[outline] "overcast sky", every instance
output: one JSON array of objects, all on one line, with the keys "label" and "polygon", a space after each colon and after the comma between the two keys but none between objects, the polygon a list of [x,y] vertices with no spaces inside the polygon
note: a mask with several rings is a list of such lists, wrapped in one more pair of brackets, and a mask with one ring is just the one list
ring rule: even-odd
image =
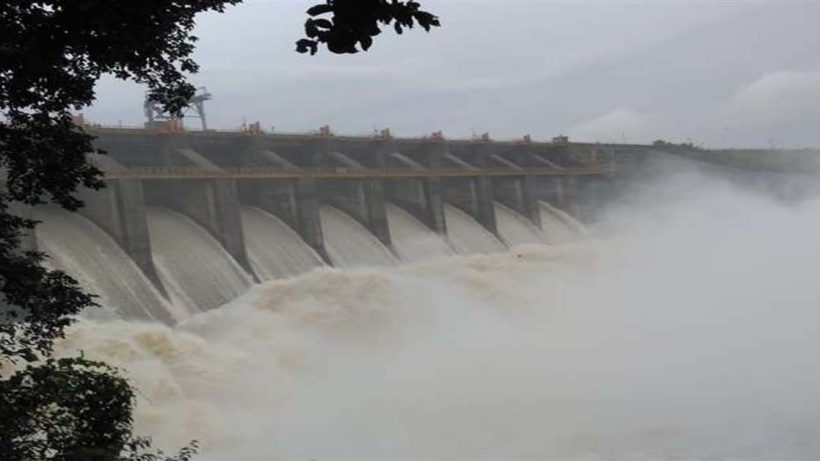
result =
[{"label": "overcast sky", "polygon": [[[326,123],[341,133],[368,134],[376,128],[390,127],[397,135],[418,136],[442,129],[450,139],[488,132],[494,138],[516,138],[528,134],[540,140],[564,133],[577,140],[647,142],[657,139],[702,143],[707,147],[734,146],[819,147],[820,137],[820,2],[610,1],[419,0],[426,9],[440,16],[443,26],[429,34],[416,30],[399,37],[387,31],[367,54],[340,56],[325,53],[312,57],[294,53],[294,41],[301,37],[305,9],[315,1],[248,1],[221,14],[201,15],[196,33],[200,38],[196,58],[203,68],[191,81],[206,86],[215,97],[208,105],[212,128],[236,129],[246,120],[279,131],[311,131]],[[85,114],[96,123],[135,125],[143,123],[141,86],[106,79],[98,86],[98,103]]]}]

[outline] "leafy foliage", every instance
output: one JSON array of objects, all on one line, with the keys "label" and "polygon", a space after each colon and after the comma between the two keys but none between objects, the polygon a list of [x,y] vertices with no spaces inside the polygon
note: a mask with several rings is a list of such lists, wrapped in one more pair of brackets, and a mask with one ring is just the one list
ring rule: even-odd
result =
[{"label": "leafy foliage", "polygon": [[104,73],[137,82],[164,95],[161,101],[171,112],[178,112],[196,89],[183,78],[198,68],[190,56],[196,38],[191,36],[195,14],[209,10],[219,11],[240,0],[188,0],[127,2],[98,0],[63,0],[37,1],[10,0],[0,3],[0,204],[0,365],[8,374],[0,380],[0,459],[7,461],[129,459],[141,461],[188,460],[195,450],[188,446],[178,457],[168,458],[160,452],[148,452],[148,440],[131,438],[131,415],[134,395],[127,382],[105,365],[78,359],[47,360],[54,343],[81,310],[94,305],[92,296],[81,291],[76,282],[62,272],[42,268],[44,254],[24,250],[21,243],[36,223],[19,215],[21,207],[51,202],[73,211],[83,204],[73,195],[79,187],[102,188],[100,172],[86,161],[86,153],[93,152],[92,137],[73,124],[70,111],[82,109],[94,100],[94,84]]},{"label": "leafy foliage", "polygon": [[62,273],[40,268],[43,256],[33,252],[21,253],[17,250],[23,232],[30,231],[34,222],[9,214],[9,203],[16,202],[31,205],[51,201],[73,211],[83,204],[72,195],[80,187],[101,188],[100,172],[86,161],[85,154],[93,151],[92,138],[72,123],[71,112],[89,105],[94,100],[94,84],[105,73],[147,85],[150,90],[160,93],[167,110],[178,113],[196,89],[184,79],[186,73],[195,72],[198,67],[190,57],[196,38],[191,35],[196,13],[210,10],[219,11],[240,0],[192,0],[121,2],[98,0],[54,0],[37,2],[13,0],[0,3],[0,165],[7,175],[0,196],[0,290],[1,300],[11,307],[0,311],[0,359],[10,360],[29,359],[46,352],[70,322],[68,317],[93,304],[92,298],[81,292],[74,281]]},{"label": "leafy foliage", "polygon": [[[86,161],[86,154],[94,151],[93,138],[72,122],[71,112],[87,107],[94,99],[94,84],[105,74],[146,85],[152,97],[170,113],[179,114],[196,90],[184,77],[199,70],[191,55],[197,38],[192,35],[195,15],[207,11],[219,11],[242,0],[7,0],[0,3],[0,461],[115,461],[189,461],[196,451],[196,444],[185,448],[175,456],[149,451],[150,440],[131,437],[134,392],[114,368],[81,358],[51,359],[53,346],[80,311],[95,304],[93,296],[83,292],[69,275],[42,267],[45,255],[25,248],[22,241],[33,232],[36,222],[21,215],[22,208],[51,202],[73,211],[83,205],[74,195],[79,187],[98,189],[104,186],[99,170]],[[417,24],[429,31],[439,21],[413,1],[329,0],[308,10],[307,39],[299,41],[299,50],[315,52],[321,42],[333,53],[350,53],[369,48],[381,24],[392,24],[398,33]],[[332,12],[332,20],[317,17]]]},{"label": "leafy foliage", "polygon": [[186,461],[195,453],[196,446],[185,447],[177,456],[169,458],[160,453],[144,452],[149,445],[147,439],[131,439],[134,394],[128,383],[105,364],[78,358],[64,358],[29,367],[0,383],[0,457],[5,461],[29,461],[50,459],[57,461],[107,461],[127,459],[135,461]]},{"label": "leafy foliage", "polygon": [[[357,53],[360,49],[366,51],[372,46],[374,37],[380,34],[382,25],[392,25],[397,34],[402,34],[405,29],[412,29],[416,24],[429,32],[432,27],[440,26],[439,19],[431,13],[421,10],[421,5],[413,1],[391,0],[327,0],[322,4],[318,4],[308,9],[307,13],[310,17],[306,22],[304,27],[306,37],[297,41],[297,52],[315,54],[320,44],[325,44],[330,52],[337,53]],[[325,15],[330,15],[329,20]]]}]

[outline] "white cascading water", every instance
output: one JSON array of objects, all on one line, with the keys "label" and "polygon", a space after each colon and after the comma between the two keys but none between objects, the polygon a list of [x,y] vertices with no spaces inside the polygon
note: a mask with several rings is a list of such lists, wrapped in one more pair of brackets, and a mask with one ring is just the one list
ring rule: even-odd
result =
[{"label": "white cascading water", "polygon": [[444,213],[447,226],[448,241],[457,254],[466,255],[480,253],[489,253],[505,251],[506,247],[497,238],[474,219],[462,210],[452,205],[444,204]]},{"label": "white cascading water", "polygon": [[170,209],[158,207],[151,207],[146,211],[153,258],[163,283],[175,304],[183,307],[190,312],[203,311],[221,306],[243,294],[252,285],[252,279],[207,231],[186,216]]},{"label": "white cascading water", "polygon": [[327,252],[335,267],[344,268],[372,266],[388,266],[397,264],[398,260],[380,241],[363,226],[353,218],[344,212],[334,207],[323,204],[320,208],[320,219]]},{"label": "white cascading water", "polygon": [[54,207],[35,208],[35,219],[42,221],[36,229],[37,248],[49,255],[48,266],[62,270],[74,278],[90,292],[99,296],[98,303],[107,306],[117,306],[106,313],[96,309],[90,310],[88,315],[115,315],[124,319],[147,320],[151,319],[163,322],[172,322],[173,316],[168,304],[132,260],[108,234],[81,215]]},{"label": "white cascading water", "polygon": [[820,272],[820,199],[788,207],[717,184],[684,178],[666,181],[634,209],[621,209],[607,217],[608,228],[618,230],[610,240],[551,246],[530,245],[499,253],[448,258],[409,266],[346,270],[318,269],[298,277],[257,285],[245,296],[219,308],[193,316],[175,328],[139,322],[83,320],[72,328],[59,350],[106,361],[122,368],[138,390],[137,433],[153,436],[158,445],[174,449],[196,438],[204,448],[197,460],[382,459],[692,460],[811,460],[820,458],[820,375],[818,371]]},{"label": "white cascading water", "polygon": [[545,236],[549,244],[563,244],[572,243],[577,241],[584,236],[588,236],[588,232],[584,225],[577,221],[564,211],[557,208],[542,200],[539,204],[542,231]]},{"label": "white cascading water", "polygon": [[393,248],[403,262],[416,262],[451,256],[454,252],[443,238],[431,230],[409,213],[397,205],[387,203],[387,217]]},{"label": "white cascading water", "polygon": [[499,234],[509,247],[520,245],[531,244],[543,244],[547,243],[546,237],[539,228],[534,225],[531,221],[513,210],[497,202],[494,203],[497,229]]},{"label": "white cascading water", "polygon": [[301,237],[279,218],[256,207],[243,206],[241,210],[246,248],[251,265],[256,275],[262,280],[270,280],[290,277],[302,274],[318,267],[324,266],[322,259],[312,248],[303,241]]}]

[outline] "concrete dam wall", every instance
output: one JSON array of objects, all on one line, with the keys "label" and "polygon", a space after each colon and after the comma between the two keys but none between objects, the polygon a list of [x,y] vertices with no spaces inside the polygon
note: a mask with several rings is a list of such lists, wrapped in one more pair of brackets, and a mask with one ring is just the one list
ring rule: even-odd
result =
[{"label": "concrete dam wall", "polygon": [[86,205],[77,215],[49,207],[35,208],[34,215],[44,223],[36,234],[39,248],[53,255],[50,264],[69,273],[100,297],[100,304],[115,306],[118,316],[172,323],[199,311],[213,309],[243,294],[253,283],[297,275],[322,266],[347,267],[384,266],[463,254],[495,252],[520,244],[556,244],[570,242],[582,232],[581,222],[593,221],[597,206],[614,190],[610,156],[605,146],[522,142],[512,143],[410,139],[357,138],[205,132],[175,133],[109,129],[93,131],[106,155],[90,158],[106,175],[107,189],[80,193]]},{"label": "concrete dam wall", "polygon": [[695,162],[684,153],[659,150],[657,146],[556,143],[442,140],[207,132],[174,133],[126,129],[91,129],[105,155],[91,155],[90,160],[103,170],[108,187],[100,191],[80,191],[86,206],[76,214],[52,207],[39,207],[31,213],[42,222],[36,233],[36,246],[52,256],[49,264],[68,273],[100,298],[109,315],[173,323],[200,311],[211,310],[240,296],[255,283],[295,276],[323,266],[346,268],[384,266],[418,262],[458,254],[490,253],[525,244],[563,244],[579,239],[609,201],[619,199],[647,182],[693,168],[786,199],[820,193],[815,176],[800,177],[784,172],[749,171],[702,160],[709,156],[700,151]]}]

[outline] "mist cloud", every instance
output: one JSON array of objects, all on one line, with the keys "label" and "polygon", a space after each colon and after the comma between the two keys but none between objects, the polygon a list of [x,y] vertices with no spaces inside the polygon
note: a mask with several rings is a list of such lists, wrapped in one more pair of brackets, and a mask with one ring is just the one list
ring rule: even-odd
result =
[{"label": "mist cloud", "polygon": [[651,117],[622,107],[601,116],[579,124],[571,128],[568,133],[572,139],[584,141],[616,142],[649,142],[651,137]]},{"label": "mist cloud", "polygon": [[457,257],[415,266],[349,271],[322,269],[300,277],[267,283],[229,305],[195,316],[176,329],[148,324],[80,322],[70,333],[63,349],[83,348],[88,356],[124,367],[139,390],[137,426],[170,447],[196,438],[204,443],[203,459],[559,459],[563,460],[706,459],[816,459],[820,452],[820,374],[817,370],[820,287],[815,280],[820,268],[820,201],[787,206],[675,164],[676,176],[664,176],[610,213],[615,237],[563,247],[530,246],[499,254]]},{"label": "mist cloud", "polygon": [[766,128],[778,125],[799,122],[808,117],[816,120],[820,114],[820,70],[814,71],[792,71],[782,70],[764,75],[739,90],[731,103],[730,114],[738,123],[750,125],[759,128]]}]

